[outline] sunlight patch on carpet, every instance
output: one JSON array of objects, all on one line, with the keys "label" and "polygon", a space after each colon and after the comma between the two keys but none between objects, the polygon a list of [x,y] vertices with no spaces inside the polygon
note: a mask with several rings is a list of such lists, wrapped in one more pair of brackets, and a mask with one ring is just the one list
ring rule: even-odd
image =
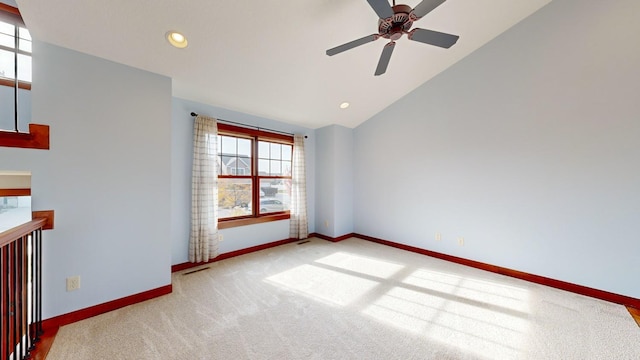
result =
[{"label": "sunlight patch on carpet", "polygon": [[315,262],[350,271],[385,279],[387,279],[405,267],[404,265],[389,262],[344,252],[337,252],[317,260]]},{"label": "sunlight patch on carpet", "polygon": [[361,297],[379,284],[378,282],[347,274],[307,264],[305,264],[264,279],[268,282],[294,291],[300,294],[335,305],[346,306],[356,301]]},{"label": "sunlight patch on carpet", "polygon": [[437,341],[451,347],[488,359],[511,359],[521,357],[526,344],[526,338],[529,327],[528,315],[529,309],[528,292],[524,289],[486,281],[466,278],[450,274],[419,269],[405,279],[400,286],[393,287],[377,300],[364,309],[362,313],[391,326],[422,336],[426,339]]},{"label": "sunlight patch on carpet", "polygon": [[516,287],[483,280],[469,278],[441,272],[419,269],[406,278],[403,283],[448,294],[453,294],[457,297],[468,299],[472,299],[476,302],[480,302],[506,309],[527,313],[530,311],[528,297],[529,295],[527,290]]}]

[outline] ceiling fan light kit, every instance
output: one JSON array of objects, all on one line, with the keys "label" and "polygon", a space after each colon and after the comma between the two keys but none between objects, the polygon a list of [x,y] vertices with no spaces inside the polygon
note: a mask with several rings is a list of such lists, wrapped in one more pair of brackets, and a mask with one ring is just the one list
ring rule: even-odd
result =
[{"label": "ceiling fan light kit", "polygon": [[327,50],[326,55],[332,56],[370,42],[373,42],[381,37],[391,40],[384,47],[375,72],[376,77],[385,73],[395,46],[395,41],[401,38],[403,34],[407,34],[408,39],[419,42],[444,48],[449,48],[455,44],[460,36],[435,31],[417,28],[410,30],[414,21],[418,20],[446,1],[444,0],[424,0],[413,9],[407,5],[395,5],[391,6],[387,0],[367,0],[369,4],[379,17],[378,26],[378,33],[370,35],[364,37]]}]

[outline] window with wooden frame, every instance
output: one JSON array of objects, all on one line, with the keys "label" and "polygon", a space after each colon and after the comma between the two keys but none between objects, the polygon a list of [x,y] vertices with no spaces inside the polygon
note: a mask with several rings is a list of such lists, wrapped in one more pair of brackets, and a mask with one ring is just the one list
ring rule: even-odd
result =
[{"label": "window with wooden frame", "polygon": [[291,179],[293,144],[293,136],[261,130],[251,129],[220,123],[218,123],[218,144],[217,155],[218,177],[218,228],[225,228],[277,220],[288,219],[291,200]]},{"label": "window with wooden frame", "polygon": [[32,73],[32,40],[29,32],[26,28],[18,9],[8,5],[0,3],[0,85],[14,87],[16,86],[16,73],[18,88],[29,90],[31,89]]}]

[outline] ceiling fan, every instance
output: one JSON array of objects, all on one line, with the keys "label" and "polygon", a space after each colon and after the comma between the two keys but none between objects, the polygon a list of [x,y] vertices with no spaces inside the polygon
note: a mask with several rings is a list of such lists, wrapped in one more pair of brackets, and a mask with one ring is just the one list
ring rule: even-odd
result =
[{"label": "ceiling fan", "polygon": [[379,17],[378,26],[378,33],[370,35],[364,37],[327,50],[326,55],[332,56],[356,47],[376,40],[382,37],[391,40],[384,47],[375,72],[376,77],[385,73],[395,46],[395,41],[401,38],[402,34],[407,34],[408,39],[419,42],[444,48],[449,48],[457,42],[459,36],[435,31],[417,28],[410,30],[413,22],[420,19],[447,0],[424,0],[412,9],[407,5],[396,5],[394,0],[392,7],[387,0],[366,0]]}]

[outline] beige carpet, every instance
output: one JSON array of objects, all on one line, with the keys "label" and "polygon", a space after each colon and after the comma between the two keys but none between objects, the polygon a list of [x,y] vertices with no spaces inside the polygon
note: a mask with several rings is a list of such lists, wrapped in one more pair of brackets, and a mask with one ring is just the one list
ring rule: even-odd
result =
[{"label": "beige carpet", "polygon": [[174,273],[172,294],[62,327],[47,359],[375,359],[640,359],[640,330],[625,308],[618,305],[458,265],[357,239],[334,243],[312,238],[308,243],[287,245],[207,265],[209,269],[190,274]]}]

